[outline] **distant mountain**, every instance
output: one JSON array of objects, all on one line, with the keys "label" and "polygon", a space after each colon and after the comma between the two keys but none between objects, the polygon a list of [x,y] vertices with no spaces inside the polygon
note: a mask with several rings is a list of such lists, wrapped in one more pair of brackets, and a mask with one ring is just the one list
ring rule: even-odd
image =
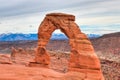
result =
[{"label": "distant mountain", "polygon": [[7,34],[1,34],[0,37],[0,41],[10,41],[23,40],[37,40],[37,34],[29,34],[15,33],[11,33]]},{"label": "distant mountain", "polygon": [[[10,33],[8,34],[0,34],[0,41],[11,41],[24,40],[37,40],[37,34],[29,34],[15,33]],[[58,34],[54,33],[54,35],[53,33],[51,39],[54,40],[64,40],[68,39],[67,36],[66,36],[63,34]],[[90,39],[93,38],[97,38],[101,36],[102,35],[94,34],[89,34],[87,35]]]},{"label": "distant mountain", "polygon": [[98,38],[102,36],[101,34],[87,34],[87,36],[91,39]]},{"label": "distant mountain", "polygon": [[114,33],[105,34],[102,36],[98,38],[102,38],[115,37],[120,37],[120,32],[118,32]]},{"label": "distant mountain", "polygon": [[64,40],[68,39],[67,36],[66,36],[63,34],[52,34],[52,35],[51,39],[54,40]]},{"label": "distant mountain", "polygon": [[[53,34],[51,38],[53,40],[63,40],[68,39],[67,36],[66,36],[63,34]],[[87,36],[91,39],[97,38],[103,35],[97,34],[87,34]]]},{"label": "distant mountain", "polygon": [[[0,41],[1,39],[0,46],[0,52],[10,52],[11,47],[23,47],[21,48],[30,47],[36,47],[37,45],[37,34],[31,34],[31,35],[29,34],[3,34],[1,35],[0,36]],[[93,38],[91,35],[90,37],[92,37],[91,39],[90,39],[93,45],[96,52],[107,53],[120,54],[120,32],[116,33],[106,34],[97,38]],[[55,40],[53,40],[49,41],[47,48],[49,50],[59,50],[70,51],[70,46],[67,44],[69,44],[68,40],[60,40],[59,40],[55,38],[58,38],[59,35],[60,36],[61,36],[61,38],[59,36],[59,38],[59,39],[64,38],[62,37],[64,35],[62,34],[63,35],[59,34],[61,35],[57,34],[53,34],[52,36],[52,40],[54,38]],[[22,41],[14,41],[16,40],[24,40]],[[15,35],[12,37],[10,37],[10,35]],[[17,36],[17,37],[13,37],[16,35],[17,35]],[[33,35],[32,37],[30,36]],[[10,42],[13,41],[15,42]],[[18,36],[18,35],[19,35],[19,38]]]}]

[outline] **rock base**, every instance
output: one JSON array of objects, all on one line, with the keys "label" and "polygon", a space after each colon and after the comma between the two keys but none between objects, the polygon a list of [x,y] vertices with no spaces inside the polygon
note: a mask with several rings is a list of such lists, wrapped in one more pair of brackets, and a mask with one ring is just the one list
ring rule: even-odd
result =
[{"label": "rock base", "polygon": [[31,62],[27,65],[30,67],[40,67],[49,68],[49,65],[39,63],[35,62]]},{"label": "rock base", "polygon": [[101,70],[95,70],[87,69],[73,68],[69,68],[69,71],[73,72],[73,71],[75,72],[79,72],[85,74],[85,76],[86,80],[88,79],[93,80],[104,80],[104,76],[100,73],[102,73]]}]

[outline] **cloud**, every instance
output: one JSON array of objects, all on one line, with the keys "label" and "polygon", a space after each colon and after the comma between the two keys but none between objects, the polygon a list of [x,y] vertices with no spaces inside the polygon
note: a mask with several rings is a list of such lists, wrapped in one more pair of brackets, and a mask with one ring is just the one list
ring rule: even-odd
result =
[{"label": "cloud", "polygon": [[[5,0],[0,0],[1,5],[0,6],[0,27],[2,27],[2,30],[0,30],[0,33],[11,32],[17,32],[22,33],[20,32],[27,33],[37,33],[37,28],[38,30],[39,25],[43,19],[45,15],[45,14],[53,12],[60,12],[72,14],[76,16],[76,22],[81,28],[81,29],[87,33],[91,33],[97,31],[95,30],[99,30],[96,32],[102,33],[106,33],[113,32],[117,31],[118,33],[120,30],[120,4],[119,6],[120,0],[71,0],[73,1],[67,0],[29,0],[9,0],[11,1]],[[88,26],[82,27],[80,26],[86,25]],[[119,26],[116,27],[116,24],[117,25]],[[95,27],[96,26],[98,27]],[[114,27],[115,26],[115,29]]]},{"label": "cloud", "polygon": [[88,34],[92,33],[97,34],[104,34],[109,33],[120,32],[120,23],[116,24],[106,24],[92,25],[82,25],[80,26],[82,31]]},{"label": "cloud", "polygon": [[[115,1],[111,0],[108,1],[108,0],[107,1],[103,0],[71,0],[73,1],[65,0],[51,0],[53,1],[49,0],[9,0],[11,1],[7,0],[3,0],[5,1],[0,1],[1,5],[0,6],[0,16],[12,16],[25,14],[39,12],[47,11],[56,10],[68,8],[78,7],[80,8],[76,10],[78,11],[82,11],[84,10],[89,12],[90,14],[92,10],[93,12],[93,9],[95,9],[99,8],[100,9],[96,11],[100,12],[102,10],[109,10],[113,9],[113,10],[118,8],[119,10],[119,4],[118,4],[120,1],[118,0]],[[103,8],[105,9],[102,9]]]},{"label": "cloud", "polygon": [[52,0],[14,0],[8,1],[10,0],[3,0],[5,1],[0,1],[1,5],[0,6],[0,13],[1,11],[0,16],[9,16],[20,15],[29,13],[40,12],[53,10],[58,9],[69,7],[69,5],[74,4],[78,3],[76,2],[81,2],[81,0],[80,1],[78,0],[73,1],[65,0],[67,1],[55,0],[50,1]]}]

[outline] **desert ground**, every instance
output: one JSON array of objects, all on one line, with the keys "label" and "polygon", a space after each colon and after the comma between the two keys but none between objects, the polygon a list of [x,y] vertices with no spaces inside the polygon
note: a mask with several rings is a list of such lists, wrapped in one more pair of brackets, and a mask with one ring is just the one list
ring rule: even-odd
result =
[{"label": "desert ground", "polygon": [[[68,71],[68,63],[70,52],[70,48],[68,40],[51,40],[46,47],[50,55],[51,61],[49,68],[50,69],[39,67],[29,67],[29,62],[31,62],[34,58],[35,49],[37,46],[37,41],[24,41],[6,42],[1,42],[0,45],[0,80],[84,80],[85,76],[86,78],[85,74],[76,72]],[[95,49],[95,51],[99,58],[101,63],[101,67],[105,80],[120,80],[120,57],[119,41],[120,40],[119,37],[105,37],[107,36],[94,40],[96,39],[92,40],[91,41]],[[15,57],[11,57],[14,52],[15,48],[17,54]],[[111,44],[108,44],[111,43],[115,41],[113,40],[118,40],[117,43]],[[100,44],[102,45],[98,45],[99,40],[103,43]],[[106,43],[106,40],[108,43],[107,45],[101,44],[104,43]],[[111,47],[111,45],[115,45],[116,44],[116,47]],[[101,49],[103,48],[102,46],[106,47],[106,49]],[[109,48],[113,50],[110,53]],[[109,42],[107,39],[110,39]],[[82,77],[80,76],[78,75],[82,75]],[[118,50],[115,49],[118,48]],[[98,75],[93,75],[96,76]]]}]

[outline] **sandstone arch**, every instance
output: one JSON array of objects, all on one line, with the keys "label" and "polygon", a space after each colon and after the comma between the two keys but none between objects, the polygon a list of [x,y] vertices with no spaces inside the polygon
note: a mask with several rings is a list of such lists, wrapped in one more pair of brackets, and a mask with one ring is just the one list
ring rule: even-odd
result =
[{"label": "sandstone arch", "polygon": [[[59,29],[69,38],[69,42],[71,47],[71,53],[70,66],[73,67],[78,67],[83,66],[89,68],[100,68],[99,61],[97,57],[94,52],[94,50],[92,46],[90,41],[88,39],[86,35],[80,31],[79,27],[77,25],[74,21],[75,21],[75,16],[66,14],[58,13],[60,14],[56,13],[51,13],[53,14],[47,14],[45,18],[41,24],[38,31],[38,53],[36,55],[36,59],[35,57],[36,62],[45,64],[49,64],[49,58],[48,60],[49,56],[48,55],[45,49],[45,47],[49,40],[51,36],[53,31],[57,29]],[[45,58],[42,61],[41,57],[46,54]],[[48,58],[46,58],[47,56],[48,56]],[[88,60],[90,61],[85,61]],[[93,65],[90,64],[92,63]],[[76,56],[78,57],[75,57]]]},{"label": "sandstone arch", "polygon": [[49,55],[46,50],[45,47],[49,40],[51,36],[53,31],[57,29],[60,29],[69,39],[69,43],[71,47],[71,51],[69,63],[69,70],[76,70],[78,71],[85,70],[85,72],[88,72],[90,70],[96,70],[100,73],[101,73],[100,64],[99,60],[94,52],[94,51],[93,47],[91,43],[85,34],[81,32],[81,31],[78,26],[75,22],[75,16],[67,14],[59,13],[50,13],[52,14],[47,14],[43,21],[42,22],[38,30],[38,43],[37,52],[35,56],[35,63],[37,64],[41,64],[43,66],[49,67],[48,66],[50,62],[50,58]]}]

